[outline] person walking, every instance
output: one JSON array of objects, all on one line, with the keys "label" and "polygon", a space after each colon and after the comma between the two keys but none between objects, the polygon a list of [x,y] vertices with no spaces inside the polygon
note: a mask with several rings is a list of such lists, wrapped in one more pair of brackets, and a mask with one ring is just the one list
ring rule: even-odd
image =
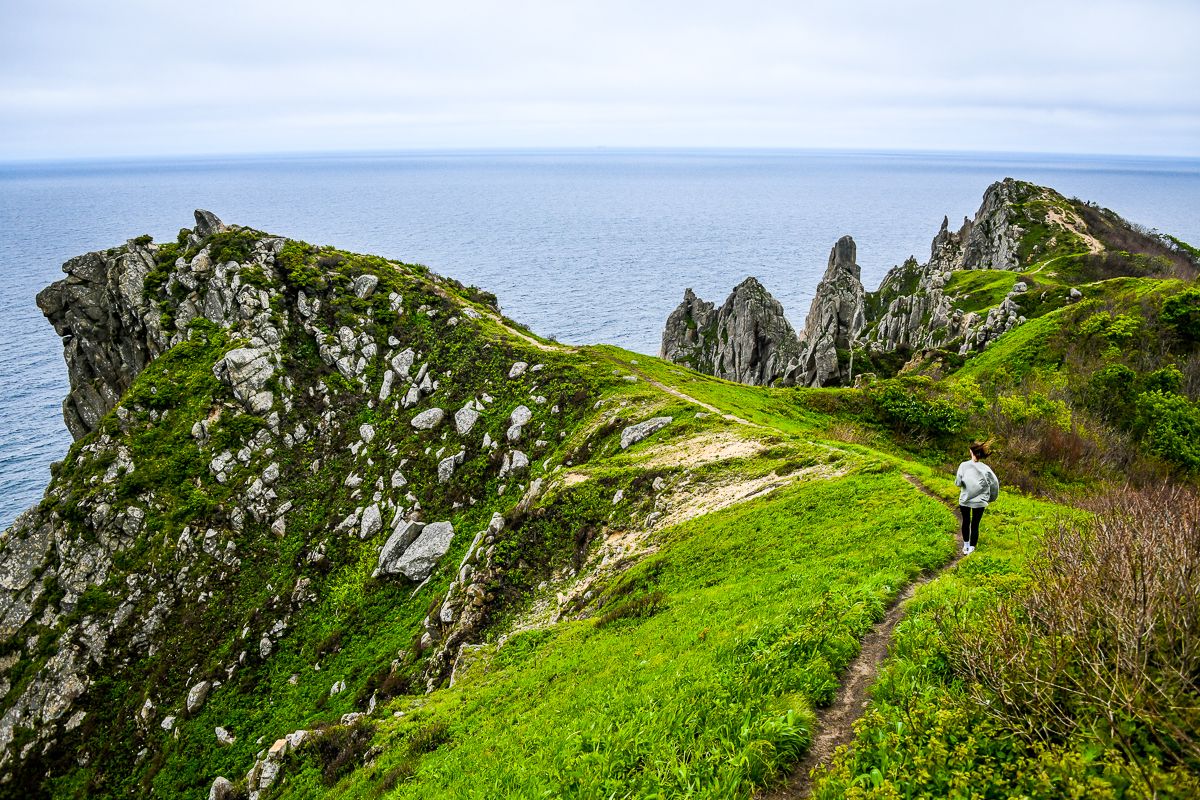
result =
[{"label": "person walking", "polygon": [[970,460],[962,462],[958,468],[954,484],[960,488],[959,507],[961,518],[961,531],[963,543],[962,555],[968,555],[974,551],[978,542],[980,521],[985,510],[989,504],[997,499],[999,491],[999,481],[993,470],[981,460],[989,454],[989,449],[985,443],[975,442],[969,446]]}]

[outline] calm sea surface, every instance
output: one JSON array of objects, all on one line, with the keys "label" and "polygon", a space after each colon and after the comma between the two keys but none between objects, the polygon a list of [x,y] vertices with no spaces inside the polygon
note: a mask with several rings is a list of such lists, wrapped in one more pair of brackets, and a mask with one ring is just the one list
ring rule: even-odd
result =
[{"label": "calm sea surface", "polygon": [[888,269],[912,253],[923,261],[944,214],[956,221],[975,212],[987,184],[1007,176],[1030,180],[1112,208],[1127,218],[1200,244],[1200,160],[1091,157],[742,151],[598,151],[408,154],[0,165],[0,506],[0,529],[42,496],[51,462],[63,456],[70,442],[59,412],[67,381],[60,342],[34,304],[35,292],[61,276],[60,266],[67,258],[150,232],[158,241],[171,241],[180,227],[191,227],[193,208],[208,208],[224,220],[314,242],[426,264],[437,272],[495,291],[506,313],[544,334],[572,343],[607,342],[655,355],[663,323],[687,287],[717,303],[746,275],[755,275],[781,300],[795,326],[801,326],[832,245],[844,233],[855,236],[865,285],[873,290]]}]

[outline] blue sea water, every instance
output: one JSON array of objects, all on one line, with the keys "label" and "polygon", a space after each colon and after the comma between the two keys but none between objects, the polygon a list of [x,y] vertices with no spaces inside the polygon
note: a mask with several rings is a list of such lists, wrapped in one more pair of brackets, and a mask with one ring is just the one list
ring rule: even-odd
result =
[{"label": "blue sea water", "polygon": [[38,290],[61,277],[60,264],[73,255],[118,244],[143,232],[169,242],[200,206],[229,221],[304,240],[426,264],[437,272],[496,292],[506,313],[544,334],[572,343],[607,342],[655,355],[663,323],[687,287],[717,303],[746,275],[757,275],[800,327],[833,243],[847,232],[855,237],[865,285],[873,290],[889,268],[911,254],[923,260],[944,214],[956,221],[975,212],[987,184],[1007,176],[1030,180],[1106,206],[1135,221],[1200,244],[1200,159],[803,151],[593,151],[416,153],[17,164],[0,164],[0,500],[0,529],[42,496],[51,462],[64,456],[70,441],[59,410],[67,386],[60,341],[33,303]]}]

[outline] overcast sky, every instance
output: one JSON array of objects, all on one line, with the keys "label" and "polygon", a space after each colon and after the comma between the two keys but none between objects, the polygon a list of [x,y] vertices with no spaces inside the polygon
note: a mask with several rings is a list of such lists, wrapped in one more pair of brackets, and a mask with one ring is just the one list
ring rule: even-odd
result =
[{"label": "overcast sky", "polygon": [[162,0],[0,0],[0,159],[446,148],[575,147],[810,147],[1200,155],[1200,1],[1188,0],[954,3],[887,0],[872,2],[553,1],[195,0],[185,3]]}]

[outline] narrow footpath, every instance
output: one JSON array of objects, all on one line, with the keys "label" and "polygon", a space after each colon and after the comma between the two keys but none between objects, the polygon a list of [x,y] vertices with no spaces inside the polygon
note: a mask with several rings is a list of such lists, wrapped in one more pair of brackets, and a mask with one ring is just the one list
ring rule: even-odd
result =
[{"label": "narrow footpath", "polygon": [[[854,738],[853,725],[863,713],[868,703],[868,691],[888,653],[889,644],[895,627],[905,614],[905,602],[913,596],[916,590],[956,564],[962,557],[961,549],[956,546],[952,559],[940,569],[923,575],[900,593],[882,620],[862,639],[860,652],[844,671],[841,684],[833,703],[817,713],[816,736],[804,760],[799,763],[783,785],[757,795],[762,800],[789,800],[809,797],[812,790],[811,774],[817,768],[827,765],[839,746],[852,742]],[[905,478],[919,491],[954,510],[955,506],[939,496],[913,475],[905,474]]]}]

